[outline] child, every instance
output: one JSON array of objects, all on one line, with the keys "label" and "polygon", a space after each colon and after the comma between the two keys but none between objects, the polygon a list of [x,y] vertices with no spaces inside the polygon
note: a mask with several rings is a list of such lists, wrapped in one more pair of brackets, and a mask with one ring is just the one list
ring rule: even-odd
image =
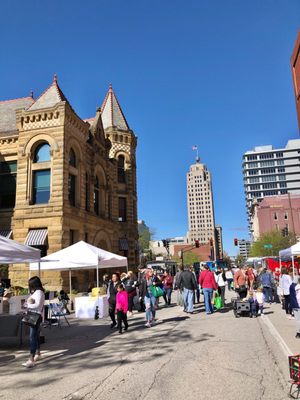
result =
[{"label": "child", "polygon": [[263,287],[262,289],[261,287],[257,289],[255,296],[256,300],[258,304],[258,315],[259,315],[263,314],[264,304],[264,300]]},{"label": "child", "polygon": [[122,334],[122,321],[124,322],[124,326],[125,326],[124,330],[127,331],[128,327],[127,317],[128,305],[128,294],[124,289],[124,285],[120,282],[117,286],[116,305],[117,315],[117,319],[118,323],[119,333]]},{"label": "child", "polygon": [[247,300],[248,300],[250,304],[251,312],[251,317],[253,317],[253,315],[256,319],[257,315],[257,311],[258,305],[257,300],[254,296],[254,294],[253,290],[249,290],[248,293],[246,301]]}]

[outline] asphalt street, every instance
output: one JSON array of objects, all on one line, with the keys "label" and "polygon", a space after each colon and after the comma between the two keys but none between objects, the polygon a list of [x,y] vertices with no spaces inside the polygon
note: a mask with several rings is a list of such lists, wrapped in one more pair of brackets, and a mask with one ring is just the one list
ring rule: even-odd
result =
[{"label": "asphalt street", "polygon": [[158,320],[156,325],[149,329],[144,326],[144,314],[137,314],[129,319],[130,326],[129,331],[120,336],[117,331],[110,331],[108,320],[81,320],[71,319],[71,327],[45,329],[46,342],[43,346],[43,359],[32,369],[26,369],[20,365],[28,358],[26,348],[16,349],[14,344],[1,344],[0,353],[0,400],[62,399],[66,400],[93,399],[116,399],[129,400],[134,399],[157,400],[164,399],[181,400],[210,399],[279,400],[288,398],[288,367],[287,358],[265,322],[264,318],[234,318],[231,308],[208,316],[204,312],[202,303],[194,315],[187,315],[177,306],[160,309],[157,314]]}]

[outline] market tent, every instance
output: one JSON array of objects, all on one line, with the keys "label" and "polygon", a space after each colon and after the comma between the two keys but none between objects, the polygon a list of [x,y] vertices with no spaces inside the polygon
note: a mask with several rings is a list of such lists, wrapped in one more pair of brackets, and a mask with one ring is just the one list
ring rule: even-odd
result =
[{"label": "market tent", "polygon": [[279,253],[280,258],[292,258],[290,257],[300,255],[300,242],[297,243],[289,248],[282,250]]},{"label": "market tent", "polygon": [[73,245],[42,258],[40,263],[30,263],[30,270],[38,270],[40,265],[40,270],[63,270],[90,269],[94,268],[97,269],[97,288],[99,285],[99,269],[104,268],[123,267],[128,265],[127,258],[101,249],[91,245],[83,241],[79,241]]},{"label": "market tent", "polygon": [[32,247],[21,244],[13,240],[7,238],[3,236],[0,236],[0,264],[24,263],[29,262],[36,262],[40,260],[40,250]]}]

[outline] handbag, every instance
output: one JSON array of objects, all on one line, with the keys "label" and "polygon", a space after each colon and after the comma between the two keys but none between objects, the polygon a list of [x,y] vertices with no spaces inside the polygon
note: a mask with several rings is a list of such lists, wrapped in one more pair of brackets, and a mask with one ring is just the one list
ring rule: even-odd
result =
[{"label": "handbag", "polygon": [[214,305],[217,310],[222,308],[223,306],[222,300],[219,294],[217,292],[216,294],[214,304]]},{"label": "handbag", "polygon": [[154,284],[151,288],[152,295],[157,298],[163,296],[164,292],[163,289],[158,286],[154,286]]},{"label": "handbag", "polygon": [[37,327],[41,319],[41,315],[38,313],[30,311],[26,311],[28,312],[23,316],[22,321],[23,324],[32,327]]}]

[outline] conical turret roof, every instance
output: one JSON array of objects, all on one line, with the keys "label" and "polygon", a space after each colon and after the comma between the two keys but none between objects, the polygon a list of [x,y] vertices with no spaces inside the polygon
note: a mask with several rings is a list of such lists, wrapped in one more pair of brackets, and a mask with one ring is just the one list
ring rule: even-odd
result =
[{"label": "conical turret roof", "polygon": [[35,110],[53,107],[54,106],[58,103],[62,101],[65,101],[69,103],[67,99],[63,93],[58,85],[57,80],[56,74],[55,73],[54,78],[52,84],[43,92],[29,108],[28,110]]},{"label": "conical turret roof", "polygon": [[102,120],[104,129],[111,127],[115,127],[124,130],[130,130],[129,126],[123,113],[118,101],[114,92],[111,83],[102,105],[101,108]]}]

